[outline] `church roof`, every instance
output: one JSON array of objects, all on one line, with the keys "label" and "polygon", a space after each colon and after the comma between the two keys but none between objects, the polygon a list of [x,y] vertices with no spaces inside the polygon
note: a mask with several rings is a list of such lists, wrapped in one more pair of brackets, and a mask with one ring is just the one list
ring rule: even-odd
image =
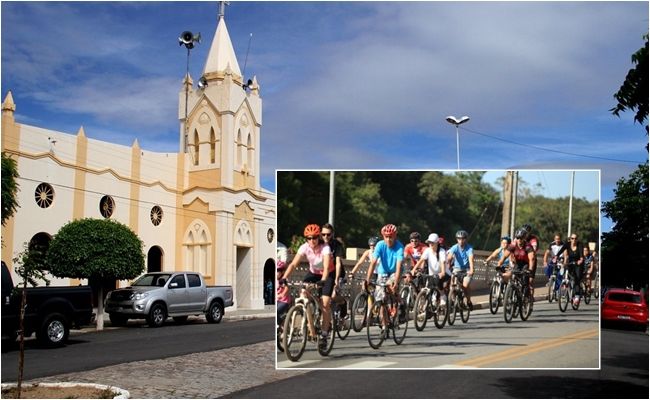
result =
[{"label": "church roof", "polygon": [[226,71],[229,65],[234,75],[242,76],[242,74],[237,61],[232,43],[226,26],[225,20],[222,16],[219,20],[215,34],[210,48],[205,66],[203,70],[203,75],[210,73],[222,72]]}]

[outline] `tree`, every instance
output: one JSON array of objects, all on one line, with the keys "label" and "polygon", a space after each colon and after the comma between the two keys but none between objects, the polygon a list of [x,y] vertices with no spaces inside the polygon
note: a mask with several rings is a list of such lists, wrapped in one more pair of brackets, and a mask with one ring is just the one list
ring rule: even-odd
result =
[{"label": "tree", "polygon": [[145,267],[145,256],[143,252],[143,243],[133,231],[126,226],[114,221],[87,218],[70,222],[62,227],[51,241],[47,254],[46,261],[51,274],[57,277],[88,279],[91,286],[98,286],[98,306],[97,329],[103,329],[103,288],[105,283],[117,280],[132,279],[141,274]]},{"label": "tree", "polygon": [[[643,37],[646,44],[631,56],[632,63],[637,65],[629,70],[624,82],[617,93],[614,96],[618,103],[615,107],[610,110],[615,115],[620,117],[620,112],[629,110],[632,111],[636,110],[634,120],[642,125],[647,121],[648,113],[648,99],[649,95],[648,88],[648,33]],[[648,126],[646,123],[646,134],[648,134]]]},{"label": "tree", "polygon": [[648,285],[648,225],[649,221],[648,212],[648,162],[638,167],[627,179],[621,178],[617,183],[614,199],[603,203],[602,212],[615,223],[611,231],[603,233],[602,250],[602,278],[608,285],[618,285],[644,287]]},{"label": "tree", "polygon": [[2,153],[2,165],[1,170],[2,178],[1,176],[2,186],[1,199],[2,207],[1,222],[3,226],[8,219],[12,217],[18,206],[17,197],[18,185],[16,181],[18,175],[16,161],[12,159],[3,152]]}]

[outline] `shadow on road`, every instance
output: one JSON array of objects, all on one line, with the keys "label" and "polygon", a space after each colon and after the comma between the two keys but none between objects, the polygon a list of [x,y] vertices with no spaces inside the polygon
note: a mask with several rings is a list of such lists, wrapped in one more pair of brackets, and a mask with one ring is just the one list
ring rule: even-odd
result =
[{"label": "shadow on road", "polygon": [[[549,375],[547,376],[535,376],[533,380],[529,377],[520,377],[501,378],[494,386],[501,390],[507,397],[518,398],[534,398],[539,397],[542,393],[544,398],[548,398],[548,386],[551,385],[556,388],[556,397],[561,398],[606,398],[610,399],[623,397],[628,398],[648,398],[648,387],[629,383],[621,384],[621,381],[602,379],[591,379],[572,377],[561,377]],[[644,361],[647,369],[647,357]]]}]

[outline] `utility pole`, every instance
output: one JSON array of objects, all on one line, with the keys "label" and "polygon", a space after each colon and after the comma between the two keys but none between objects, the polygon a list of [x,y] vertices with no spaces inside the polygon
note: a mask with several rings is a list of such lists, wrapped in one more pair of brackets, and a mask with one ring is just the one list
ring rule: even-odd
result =
[{"label": "utility pole", "polygon": [[510,237],[513,238],[515,233],[516,208],[517,203],[518,183],[518,171],[514,171],[513,174],[512,192],[511,197],[512,195],[511,217],[510,224]]},{"label": "utility pole", "polygon": [[330,171],[329,194],[329,207],[328,222],[332,225],[334,226],[334,218],[335,196],[335,173],[334,171]]},{"label": "utility pole", "polygon": [[502,218],[501,237],[508,235],[510,235],[509,231],[510,225],[510,218],[512,202],[512,171],[506,171],[505,175],[503,191],[503,205]]},{"label": "utility pole", "polygon": [[568,222],[567,237],[570,237],[572,233],[571,228],[572,230],[572,207],[573,199],[574,187],[575,171],[572,171],[570,185],[570,194],[569,203],[568,218]]}]

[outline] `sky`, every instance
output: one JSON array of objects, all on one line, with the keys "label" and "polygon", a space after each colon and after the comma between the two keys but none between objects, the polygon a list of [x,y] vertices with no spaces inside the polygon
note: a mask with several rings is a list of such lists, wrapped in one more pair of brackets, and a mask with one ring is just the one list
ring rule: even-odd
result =
[{"label": "sky", "polygon": [[[608,111],[616,105],[614,96],[632,65],[631,55],[643,45],[642,35],[648,31],[648,2],[244,2],[230,1],[225,19],[244,77],[257,76],[263,101],[261,144],[262,186],[274,192],[275,169],[455,169],[457,165],[456,129],[444,120],[447,115],[470,116],[470,121],[459,127],[459,156],[461,169],[484,170],[600,169],[602,201],[611,200],[617,179],[626,176],[647,159],[645,130],[626,112],[619,119]],[[150,151],[177,152],[179,140],[178,101],[186,65],[186,50],[177,43],[182,31],[200,32],[203,39],[191,52],[190,73],[197,83],[216,29],[218,2],[1,2],[1,82],[2,98],[10,89],[17,107],[16,120],[22,123],[75,134],[82,125],[88,137],[130,146],[137,137],[141,147]],[[546,195],[563,197],[562,189],[546,178]],[[544,184],[544,174],[532,173],[530,184]],[[595,185],[581,197],[596,199]],[[604,220],[603,231],[610,229],[612,222]]]}]

